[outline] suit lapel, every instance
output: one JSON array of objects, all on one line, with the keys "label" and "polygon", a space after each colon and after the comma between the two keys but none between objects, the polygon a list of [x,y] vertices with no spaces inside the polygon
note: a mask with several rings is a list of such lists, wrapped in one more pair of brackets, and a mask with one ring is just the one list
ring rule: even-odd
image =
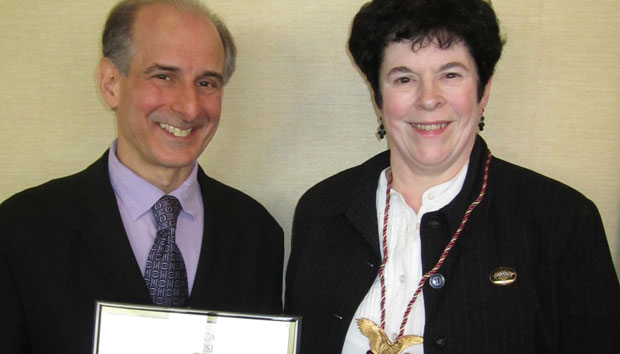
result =
[{"label": "suit lapel", "polygon": [[233,250],[234,240],[234,235],[228,235],[224,227],[228,202],[219,193],[218,185],[199,168],[198,175],[198,181],[200,186],[204,208],[204,226],[201,250],[193,287],[190,297],[190,305],[195,306],[199,305],[203,307],[216,302],[216,289],[222,288],[225,279],[229,278],[228,271],[232,261],[230,255]]},{"label": "suit lapel", "polygon": [[107,288],[111,290],[117,301],[140,303],[150,303],[150,298],[126,234],[118,208],[114,192],[109,179],[107,164],[108,152],[87,169],[84,172],[82,181],[77,185],[79,198],[78,207],[81,214],[80,221],[77,227],[98,266],[107,282]]}]

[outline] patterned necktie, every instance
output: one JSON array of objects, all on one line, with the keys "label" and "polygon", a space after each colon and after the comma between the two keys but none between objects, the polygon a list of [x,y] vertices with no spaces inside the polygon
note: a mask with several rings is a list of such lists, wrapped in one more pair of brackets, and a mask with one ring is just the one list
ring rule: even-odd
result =
[{"label": "patterned necktie", "polygon": [[165,195],[155,203],[151,209],[155,218],[157,229],[157,235],[148,257],[144,277],[150,295],[155,305],[170,306],[185,306],[188,296],[188,290],[187,275],[184,260],[175,240],[175,233],[178,216],[182,208],[177,198]]}]

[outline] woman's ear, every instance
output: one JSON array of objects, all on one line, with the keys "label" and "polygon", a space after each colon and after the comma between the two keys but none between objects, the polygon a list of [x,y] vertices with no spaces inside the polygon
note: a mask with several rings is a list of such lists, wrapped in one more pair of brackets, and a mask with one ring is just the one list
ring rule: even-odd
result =
[{"label": "woman's ear", "polygon": [[493,77],[491,76],[485,86],[482,97],[481,98],[479,104],[480,102],[480,107],[484,110],[488,102],[490,95],[490,90],[492,82]]},{"label": "woman's ear", "polygon": [[100,61],[97,67],[97,77],[99,90],[101,95],[111,109],[113,110],[117,108],[119,104],[120,91],[121,73],[115,64],[108,57],[103,57]]}]

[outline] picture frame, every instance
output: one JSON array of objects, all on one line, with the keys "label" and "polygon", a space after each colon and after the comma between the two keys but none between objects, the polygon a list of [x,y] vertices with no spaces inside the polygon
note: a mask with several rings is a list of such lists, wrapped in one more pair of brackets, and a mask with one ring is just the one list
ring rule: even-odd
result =
[{"label": "picture frame", "polygon": [[236,354],[240,353],[267,354],[297,354],[301,327],[301,318],[295,316],[250,314],[212,311],[187,308],[177,308],[98,301],[96,305],[96,311],[93,350],[93,354]]}]

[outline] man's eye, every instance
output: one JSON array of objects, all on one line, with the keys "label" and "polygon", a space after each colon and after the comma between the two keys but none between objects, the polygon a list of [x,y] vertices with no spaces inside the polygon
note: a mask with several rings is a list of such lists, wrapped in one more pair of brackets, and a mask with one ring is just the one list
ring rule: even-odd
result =
[{"label": "man's eye", "polygon": [[207,81],[199,81],[198,84],[198,86],[205,87],[217,87],[213,82]]},{"label": "man's eye", "polygon": [[458,73],[456,73],[450,72],[452,73],[448,73],[444,76],[446,76],[446,78],[451,79],[456,78],[460,76]]},{"label": "man's eye", "polygon": [[168,75],[164,74],[158,74],[154,76],[157,78],[163,80],[170,80],[170,77]]}]

